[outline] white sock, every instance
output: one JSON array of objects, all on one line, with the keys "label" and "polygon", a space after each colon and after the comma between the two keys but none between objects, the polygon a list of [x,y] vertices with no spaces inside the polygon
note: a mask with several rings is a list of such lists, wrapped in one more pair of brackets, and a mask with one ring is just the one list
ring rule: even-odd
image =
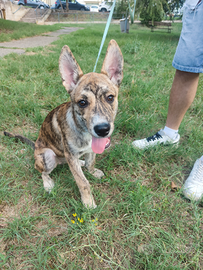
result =
[{"label": "white sock", "polygon": [[168,136],[172,139],[175,139],[176,135],[177,137],[178,131],[179,130],[175,130],[170,128],[169,129],[166,125],[163,130],[167,136]]},{"label": "white sock", "polygon": [[200,159],[202,162],[203,160],[203,154]]}]

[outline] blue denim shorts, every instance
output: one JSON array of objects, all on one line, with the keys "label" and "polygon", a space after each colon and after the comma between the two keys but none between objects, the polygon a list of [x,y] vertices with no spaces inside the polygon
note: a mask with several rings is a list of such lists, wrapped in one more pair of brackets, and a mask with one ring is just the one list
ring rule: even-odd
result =
[{"label": "blue denim shorts", "polygon": [[186,1],[184,8],[183,22],[182,29],[179,41],[174,58],[172,63],[173,67],[179,70],[188,72],[197,73],[203,73],[203,0],[201,1],[196,1],[196,4],[191,4],[192,1]]}]

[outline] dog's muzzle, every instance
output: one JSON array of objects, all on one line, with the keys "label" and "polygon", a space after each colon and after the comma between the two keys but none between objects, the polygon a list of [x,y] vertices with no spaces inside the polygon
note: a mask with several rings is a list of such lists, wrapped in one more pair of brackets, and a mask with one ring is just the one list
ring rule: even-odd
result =
[{"label": "dog's muzzle", "polygon": [[92,149],[96,154],[100,154],[106,149],[110,146],[110,137],[104,138],[105,137],[109,134],[110,128],[110,124],[106,123],[102,123],[100,124],[95,126],[94,128],[95,134],[96,134],[100,137],[98,138],[92,136]]},{"label": "dog's muzzle", "polygon": [[95,133],[100,137],[104,137],[108,135],[110,130],[110,124],[106,123],[101,123],[103,124],[96,125],[94,128]]}]

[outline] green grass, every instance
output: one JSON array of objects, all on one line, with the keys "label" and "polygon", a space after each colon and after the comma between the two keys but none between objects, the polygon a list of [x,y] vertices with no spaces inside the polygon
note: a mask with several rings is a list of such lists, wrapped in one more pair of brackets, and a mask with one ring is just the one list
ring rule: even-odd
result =
[{"label": "green grass", "polygon": [[[44,48],[30,49],[23,55],[11,54],[0,60],[0,110],[1,114],[0,157],[0,231],[0,269],[89,269],[165,269],[169,270],[180,269],[203,269],[202,205],[189,202],[182,195],[181,189],[173,194],[171,190],[171,181],[180,187],[188,175],[196,159],[202,155],[202,117],[203,81],[201,75],[197,94],[194,102],[186,114],[180,128],[181,142],[178,148],[160,146],[146,151],[134,150],[131,145],[132,140],[152,135],[165,124],[170,90],[175,72],[171,65],[181,29],[181,24],[175,23],[171,35],[161,30],[151,33],[149,29],[136,25],[130,26],[129,34],[121,33],[119,25],[111,25],[96,71],[100,71],[108,43],[112,38],[118,42],[124,57],[124,76],[119,95],[119,109],[112,138],[112,147],[102,155],[97,155],[97,167],[105,172],[105,177],[100,180],[85,172],[91,184],[98,207],[94,210],[86,210],[81,203],[79,192],[67,165],[57,167],[51,175],[56,184],[53,191],[50,195],[44,191],[40,174],[34,168],[33,151],[28,146],[2,135],[4,130],[25,135],[33,140],[37,138],[40,127],[47,113],[58,105],[70,99],[62,84],[58,69],[58,60],[61,48],[66,44],[70,47],[84,73],[92,71],[96,60],[105,25],[82,25],[83,29],[61,37],[50,46]],[[83,218],[84,222],[77,221],[77,217]]]},{"label": "green grass", "polygon": [[57,30],[61,28],[61,25],[57,24],[53,25],[44,25],[42,26],[34,24],[30,24],[22,22],[8,21],[9,20],[0,19],[0,42],[2,42],[20,39],[21,38],[29,37],[39,35],[48,32]]}]

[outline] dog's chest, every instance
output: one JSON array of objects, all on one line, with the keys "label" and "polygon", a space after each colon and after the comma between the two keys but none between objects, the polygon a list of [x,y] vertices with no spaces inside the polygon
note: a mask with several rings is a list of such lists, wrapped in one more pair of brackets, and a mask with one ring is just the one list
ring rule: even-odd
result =
[{"label": "dog's chest", "polygon": [[76,154],[80,156],[81,156],[87,153],[92,152],[91,143],[92,145],[92,138],[90,134],[85,135],[84,133],[82,137],[80,133],[80,136],[71,139],[73,140],[69,143],[69,147],[72,153]]},{"label": "dog's chest", "polygon": [[70,134],[73,135],[71,136],[68,134],[66,142],[71,153],[78,155],[80,155],[80,156],[93,151],[92,150],[91,146],[92,144],[92,136],[87,132],[82,133],[78,132],[74,132],[74,134]]},{"label": "dog's chest", "polygon": [[67,125],[68,127],[66,135],[66,140],[70,150],[73,153],[84,153],[91,152],[92,137],[90,133],[87,131],[85,131],[76,126],[74,119],[72,116],[71,107],[67,112],[66,117]]}]

